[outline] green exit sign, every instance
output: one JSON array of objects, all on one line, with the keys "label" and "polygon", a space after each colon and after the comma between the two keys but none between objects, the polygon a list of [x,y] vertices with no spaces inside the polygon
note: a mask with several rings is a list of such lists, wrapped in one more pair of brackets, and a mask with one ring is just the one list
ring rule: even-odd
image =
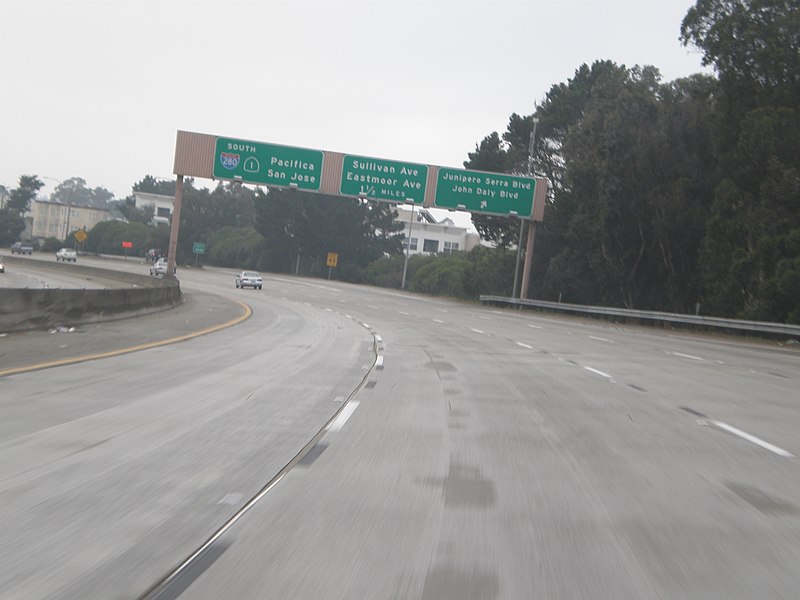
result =
[{"label": "green exit sign", "polygon": [[532,213],[535,184],[535,179],[501,174],[448,168],[439,168],[434,204],[437,208],[460,209],[478,213],[501,215],[514,215],[522,217],[530,217]]},{"label": "green exit sign", "polygon": [[205,250],[205,244],[203,243],[198,242],[194,242],[192,252],[196,254],[204,254]]},{"label": "green exit sign", "polygon": [[239,180],[243,182],[281,187],[288,187],[316,191],[320,189],[324,153],[321,151],[220,137],[216,139],[213,176],[217,179]]},{"label": "green exit sign", "polygon": [[343,195],[356,196],[386,201],[423,203],[427,183],[428,169],[427,165],[408,163],[350,155],[345,154],[339,192]]}]

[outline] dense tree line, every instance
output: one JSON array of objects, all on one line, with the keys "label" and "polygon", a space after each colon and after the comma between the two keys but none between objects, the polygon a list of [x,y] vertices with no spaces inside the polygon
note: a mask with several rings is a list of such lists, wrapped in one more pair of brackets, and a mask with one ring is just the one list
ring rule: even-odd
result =
[{"label": "dense tree line", "polygon": [[[714,67],[718,77],[697,75],[665,84],[654,67],[626,67],[602,60],[579,68],[568,82],[552,86],[532,116],[511,115],[506,133],[486,136],[464,164],[468,168],[515,173],[525,172],[528,140],[534,117],[538,118],[538,138],[533,161],[536,174],[548,176],[552,184],[546,215],[534,255],[534,296],[575,302],[687,312],[700,308],[705,314],[769,320],[800,322],[800,55],[800,11],[797,4],[775,0],[701,0],[689,11],[681,27],[681,40],[702,49],[705,63]],[[505,247],[516,242],[517,224],[509,219],[476,218],[481,234]]]}]

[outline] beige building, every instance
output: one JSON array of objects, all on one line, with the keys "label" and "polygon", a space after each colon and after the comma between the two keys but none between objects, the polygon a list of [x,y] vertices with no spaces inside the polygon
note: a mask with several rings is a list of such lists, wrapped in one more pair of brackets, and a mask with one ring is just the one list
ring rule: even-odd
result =
[{"label": "beige building", "polygon": [[32,213],[33,217],[32,230],[33,237],[43,240],[47,238],[66,239],[70,232],[80,229],[90,230],[98,223],[113,219],[112,214],[108,209],[94,208],[86,206],[69,205],[42,200],[35,200],[32,204]]}]

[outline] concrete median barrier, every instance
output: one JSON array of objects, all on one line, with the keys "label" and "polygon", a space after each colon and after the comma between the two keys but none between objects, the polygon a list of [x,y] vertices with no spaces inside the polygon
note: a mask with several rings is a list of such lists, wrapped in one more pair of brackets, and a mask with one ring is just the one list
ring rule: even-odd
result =
[{"label": "concrete median barrier", "polygon": [[[10,332],[51,328],[112,320],[166,310],[182,303],[183,299],[179,283],[176,279],[157,278],[111,270],[71,264],[69,273],[94,279],[120,281],[120,286],[103,289],[30,289],[0,288],[0,332]],[[5,262],[23,264],[28,268],[47,270],[56,268],[62,271],[64,266],[40,262],[34,263],[24,259],[4,257]]]}]

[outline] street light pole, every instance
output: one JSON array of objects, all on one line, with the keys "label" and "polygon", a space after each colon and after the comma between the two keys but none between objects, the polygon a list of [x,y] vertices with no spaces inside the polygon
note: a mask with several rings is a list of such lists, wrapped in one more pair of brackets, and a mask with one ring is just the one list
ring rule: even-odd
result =
[{"label": "street light pole", "polygon": [[[520,217],[520,228],[518,238],[518,248],[515,266],[515,274],[512,294],[512,298],[516,298],[518,293],[519,269],[520,259],[522,251],[522,242],[524,231],[525,219]],[[527,176],[531,178],[532,174],[533,156],[535,145],[536,133],[537,125],[540,120],[536,117],[532,117],[533,127],[530,135],[529,142],[527,166]]]},{"label": "street light pole", "polygon": [[69,234],[69,226],[71,214],[71,194],[68,190],[67,195],[67,215],[65,227],[64,237],[64,241],[66,242]]}]

